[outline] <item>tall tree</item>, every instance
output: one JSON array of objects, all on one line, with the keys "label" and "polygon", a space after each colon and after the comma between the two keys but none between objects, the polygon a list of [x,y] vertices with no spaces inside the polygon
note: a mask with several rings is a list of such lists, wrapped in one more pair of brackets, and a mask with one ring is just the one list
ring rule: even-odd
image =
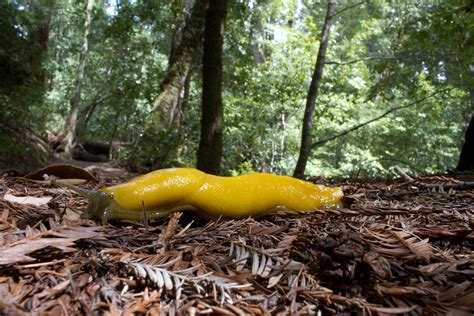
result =
[{"label": "tall tree", "polygon": [[31,40],[33,45],[39,45],[41,53],[35,55],[31,60],[32,67],[41,70],[36,76],[37,81],[41,83],[44,86],[46,78],[46,72],[43,66],[44,58],[48,50],[48,45],[50,33],[51,21],[55,4],[55,2],[51,0],[46,0],[32,5],[32,8],[36,23],[35,27],[32,31],[30,35]]},{"label": "tall tree", "polygon": [[[187,94],[186,88],[189,88],[190,72],[194,61],[202,44],[203,33],[206,10],[208,5],[208,0],[195,0],[191,10],[187,10],[189,2],[186,3],[184,10],[187,11],[184,18],[175,31],[173,36],[167,71],[160,85],[158,95],[155,100],[151,111],[151,115],[146,120],[143,134],[139,139],[136,145],[136,149],[132,155],[131,161],[153,167],[158,160],[164,160],[169,151],[177,147],[176,140],[170,140],[170,130],[174,130],[172,134],[179,136],[179,129],[182,113],[182,106]],[[151,149],[149,144],[154,144]],[[163,166],[161,161],[158,166]]]},{"label": "tall tree", "polygon": [[168,126],[176,122],[177,119],[176,112],[186,84],[187,79],[201,44],[206,10],[208,1],[204,0],[196,0],[190,11],[189,9],[191,1],[186,1],[184,7],[185,17],[179,24],[173,36],[169,61],[168,69],[164,79],[161,83],[159,94],[155,100],[152,112],[154,112],[155,119],[159,119],[156,116],[160,116],[160,120],[165,122]]},{"label": "tall tree", "polygon": [[474,169],[474,113],[471,117],[470,122],[466,130],[465,135],[465,141],[461,152],[459,161],[456,169],[461,171],[470,170]]},{"label": "tall tree", "polygon": [[249,47],[254,59],[255,64],[262,64],[265,60],[265,52],[262,47],[261,42],[265,35],[263,22],[262,19],[262,11],[267,4],[267,0],[257,0],[255,7],[253,8],[250,20],[250,26]]},{"label": "tall tree", "polygon": [[330,30],[332,23],[333,16],[335,15],[336,0],[328,0],[327,12],[321,34],[320,46],[312,79],[309,89],[307,97],[303,121],[301,143],[299,157],[294,172],[293,176],[298,177],[303,177],[308,159],[311,151],[312,143],[312,135],[311,137],[313,123],[312,122],[316,101],[318,97],[319,87],[321,82],[323,69],[324,67],[329,38]]},{"label": "tall tree", "polygon": [[43,105],[46,76],[47,72],[44,66],[48,50],[49,31],[51,24],[51,17],[55,8],[54,2],[49,0],[43,0],[27,5],[21,2],[4,1],[0,3],[0,57],[0,109],[0,117],[10,124],[22,123],[31,128],[35,126],[44,126],[44,122],[41,118],[40,112],[44,109]]},{"label": "tall tree", "polygon": [[225,19],[227,14],[228,0],[211,0],[207,11],[204,35],[203,54],[203,68],[202,103],[201,136],[199,146],[197,160],[197,168],[208,173],[219,175],[223,149],[223,129],[224,128],[222,94],[223,68],[222,61]]},{"label": "tall tree", "polygon": [[60,147],[63,147],[66,156],[71,158],[73,149],[76,145],[76,132],[80,101],[81,103],[81,94],[84,76],[85,63],[88,52],[88,38],[90,31],[91,17],[94,4],[94,0],[87,0],[85,4],[84,18],[83,39],[76,76],[75,91],[74,97],[71,101],[71,108],[69,113],[65,120],[65,124],[60,134],[59,138],[61,142]]}]

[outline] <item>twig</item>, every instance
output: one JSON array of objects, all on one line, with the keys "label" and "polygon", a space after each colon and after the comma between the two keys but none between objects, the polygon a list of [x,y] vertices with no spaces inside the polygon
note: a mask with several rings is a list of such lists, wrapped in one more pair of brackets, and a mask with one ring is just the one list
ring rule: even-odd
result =
[{"label": "twig", "polygon": [[147,213],[144,201],[142,199],[141,203],[142,201],[142,209],[144,217],[144,225],[147,232],[148,230],[148,224],[149,222],[148,217],[148,213]]},{"label": "twig", "polygon": [[335,16],[342,13],[342,12],[346,11],[363,4],[367,3],[369,1],[362,1],[360,2],[352,5],[346,6],[348,7],[343,8],[340,10],[335,12],[334,15]]},{"label": "twig", "polygon": [[348,61],[344,62],[331,61],[327,61],[326,64],[331,65],[348,65],[363,61],[382,60],[398,60],[403,58],[405,57],[399,56],[370,56],[368,57],[364,57]]},{"label": "twig", "polygon": [[394,171],[403,178],[408,181],[414,181],[414,179],[410,176],[397,165],[395,166],[394,167]]},{"label": "twig", "polygon": [[474,182],[466,182],[451,184],[438,184],[428,183],[418,182],[415,184],[420,185],[429,188],[443,188],[450,189],[465,190],[474,189]]}]

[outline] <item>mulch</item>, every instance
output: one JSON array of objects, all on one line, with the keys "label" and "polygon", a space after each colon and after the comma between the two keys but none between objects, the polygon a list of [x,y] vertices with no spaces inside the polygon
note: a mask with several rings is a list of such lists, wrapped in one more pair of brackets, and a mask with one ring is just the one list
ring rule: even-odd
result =
[{"label": "mulch", "polygon": [[[79,215],[87,205],[87,201],[68,190],[25,179],[4,176],[0,180],[0,314],[12,315],[49,313],[56,315],[81,314],[190,314],[329,314],[346,313],[428,315],[438,314],[469,315],[474,314],[474,187],[474,173],[466,172],[393,181],[347,182],[341,184],[353,203],[349,208],[303,213],[278,214],[256,219],[205,221],[188,214],[175,213],[168,218],[146,224],[123,221],[112,222],[103,226],[92,221],[79,219]],[[92,189],[121,181],[96,174],[98,181],[84,184]],[[27,197],[25,201],[14,202],[6,196]]]}]

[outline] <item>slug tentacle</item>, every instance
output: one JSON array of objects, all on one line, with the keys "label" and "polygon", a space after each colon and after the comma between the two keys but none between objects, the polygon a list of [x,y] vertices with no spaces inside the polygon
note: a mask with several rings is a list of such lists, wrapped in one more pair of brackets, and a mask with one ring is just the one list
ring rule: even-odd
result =
[{"label": "slug tentacle", "polygon": [[86,189],[64,182],[59,182],[56,178],[52,178],[51,183],[53,185],[57,185],[65,187],[77,193],[82,196],[88,200],[89,204],[86,210],[81,214],[80,218],[85,219],[100,219],[102,224],[106,224],[109,219],[112,219],[113,214],[118,212],[121,208],[113,198],[108,194],[104,192],[98,191],[94,191]]},{"label": "slug tentacle", "polygon": [[102,224],[106,224],[109,219],[114,219],[114,214],[121,209],[117,203],[109,194],[99,191],[98,191],[88,197],[89,205],[88,207],[81,216],[82,219],[100,219]]},{"label": "slug tentacle", "polygon": [[54,177],[51,177],[51,185],[57,185],[65,187],[77,193],[90,201],[90,200],[94,198],[94,197],[98,192],[78,187],[79,186],[72,185],[66,182],[58,181],[58,179]]}]

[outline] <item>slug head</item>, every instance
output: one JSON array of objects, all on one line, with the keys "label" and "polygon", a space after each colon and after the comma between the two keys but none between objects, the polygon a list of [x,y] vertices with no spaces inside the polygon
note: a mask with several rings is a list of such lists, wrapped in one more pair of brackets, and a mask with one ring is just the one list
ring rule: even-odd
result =
[{"label": "slug head", "polygon": [[79,216],[83,219],[94,219],[101,220],[101,224],[107,224],[108,219],[112,219],[115,213],[121,209],[113,197],[106,193],[101,191],[93,191],[85,189],[63,182],[59,182],[54,177],[51,182],[54,185],[58,185],[66,187],[81,195],[89,201],[89,205],[86,210]]},{"label": "slug head", "polygon": [[81,219],[94,219],[101,220],[101,224],[106,224],[109,219],[113,219],[115,214],[120,208],[116,201],[108,194],[104,192],[98,191],[88,197],[89,205],[85,211],[81,215]]}]

